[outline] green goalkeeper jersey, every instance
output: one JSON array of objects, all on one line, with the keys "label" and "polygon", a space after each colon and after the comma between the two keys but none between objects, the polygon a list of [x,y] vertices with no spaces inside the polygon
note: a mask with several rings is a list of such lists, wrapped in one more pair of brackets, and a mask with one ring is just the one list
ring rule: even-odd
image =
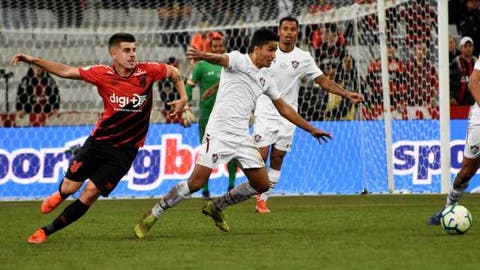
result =
[{"label": "green goalkeeper jersey", "polygon": [[[213,108],[215,102],[216,96],[216,92],[212,95],[203,100],[202,97],[205,91],[215,84],[219,82],[222,67],[218,65],[215,65],[205,61],[199,61],[194,67],[192,72],[191,79],[193,81],[199,86],[200,92],[200,102],[199,106],[200,110],[200,120],[208,120],[210,114]],[[191,100],[193,87],[189,84],[187,84],[186,89],[188,100]]]}]

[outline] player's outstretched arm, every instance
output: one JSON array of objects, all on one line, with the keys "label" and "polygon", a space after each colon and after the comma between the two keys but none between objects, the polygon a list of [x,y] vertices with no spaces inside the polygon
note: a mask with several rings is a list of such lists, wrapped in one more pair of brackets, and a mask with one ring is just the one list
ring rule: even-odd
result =
[{"label": "player's outstretched arm", "polygon": [[180,74],[178,70],[178,69],[173,66],[169,65],[167,65],[167,76],[173,83],[176,89],[180,95],[180,99],[173,101],[169,102],[168,105],[170,105],[174,107],[174,111],[170,113],[173,115],[183,111],[187,102],[187,95],[185,89],[185,85],[181,75]]},{"label": "player's outstretched arm", "polygon": [[11,62],[12,65],[16,65],[19,61],[20,62],[30,63],[41,67],[50,73],[51,73],[60,77],[71,79],[80,79],[79,68],[66,65],[62,63],[48,60],[41,58],[19,53],[17,53],[12,57]]},{"label": "player's outstretched arm", "polygon": [[480,104],[480,70],[474,69],[470,76],[469,87],[471,93],[477,104]]},{"label": "player's outstretched arm", "polygon": [[333,139],[331,133],[318,129],[313,126],[304,119],[293,109],[280,98],[276,100],[271,100],[281,115],[294,124],[306,131],[310,133],[313,137],[317,138],[321,144],[320,138],[327,143],[327,139]]},{"label": "player's outstretched arm", "polygon": [[190,47],[187,52],[186,54],[186,58],[189,59],[196,61],[204,60],[213,64],[218,65],[225,67],[228,67],[229,62],[229,58],[227,54],[219,54],[203,52],[193,47]]},{"label": "player's outstretched arm", "polygon": [[326,90],[331,93],[335,94],[348,98],[351,102],[355,104],[359,103],[364,102],[364,97],[362,94],[349,91],[345,89],[324,75],[321,75],[315,79],[315,81],[321,88]]}]

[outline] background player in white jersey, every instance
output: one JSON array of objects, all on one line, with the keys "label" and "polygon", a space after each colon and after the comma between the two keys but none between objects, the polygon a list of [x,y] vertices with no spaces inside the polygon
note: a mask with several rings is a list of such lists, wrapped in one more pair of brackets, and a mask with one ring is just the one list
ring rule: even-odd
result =
[{"label": "background player in white jersey", "polygon": [[220,83],[215,104],[207,125],[204,138],[198,154],[197,162],[188,181],[183,181],[174,186],[153,208],[146,213],[134,229],[135,235],[142,239],[161,214],[184,199],[190,194],[200,189],[208,179],[213,168],[235,158],[249,180],[229,191],[224,195],[205,205],[202,210],[204,214],[213,218],[217,227],[224,231],[230,231],[223,212],[226,207],[246,200],[255,194],[266,191],[270,187],[264,162],[254,141],[249,132],[249,118],[258,97],[263,94],[267,95],[272,101],[277,110],[286,118],[308,132],[314,137],[326,141],[331,138],[331,134],[313,127],[281,99],[274,83],[266,67],[270,66],[275,57],[275,52],[278,46],[278,36],[269,29],[260,29],[254,32],[251,42],[248,55],[236,51],[226,54],[205,53],[192,48],[187,53],[187,58],[195,60],[204,60],[224,67],[221,73]]},{"label": "background player in white jersey", "polygon": [[[464,151],[464,156],[461,167],[454,180],[452,188],[448,194],[445,207],[458,203],[461,198],[471,179],[480,167],[480,106],[479,108],[480,100],[480,59],[475,64],[473,72],[471,74],[469,82],[469,89],[475,101],[475,103],[471,109],[469,117],[469,124],[467,129],[467,133]],[[435,213],[428,221],[428,225],[440,225],[441,214],[444,208],[442,208],[439,212]]]},{"label": "background player in white jersey", "polygon": [[[298,94],[302,77],[306,77],[313,80],[324,89],[332,93],[348,98],[355,104],[364,101],[364,97],[361,94],[348,91],[329,79],[317,66],[310,53],[303,50],[295,46],[298,34],[298,20],[292,17],[285,17],[280,20],[278,29],[279,41],[279,46],[276,53],[276,58],[269,69],[273,75],[275,82],[280,93],[281,98],[296,111],[298,106]],[[275,109],[273,104],[268,97],[263,95],[259,97],[255,110],[254,137],[259,147],[263,160],[266,162],[270,152],[270,167],[268,174],[271,187],[268,191],[257,196],[257,201],[256,208],[258,213],[269,213],[270,211],[266,202],[268,198],[280,177],[283,159],[287,152],[291,150],[295,126],[280,115]]]}]

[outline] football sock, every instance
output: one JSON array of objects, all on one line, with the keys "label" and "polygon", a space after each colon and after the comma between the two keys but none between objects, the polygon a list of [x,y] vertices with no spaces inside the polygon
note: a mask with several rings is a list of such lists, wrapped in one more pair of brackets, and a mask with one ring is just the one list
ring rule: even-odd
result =
[{"label": "football sock", "polygon": [[63,199],[69,198],[68,197],[72,194],[67,194],[62,192],[61,189],[61,185],[62,187],[63,180],[62,180],[59,185],[58,188],[58,192],[59,190],[60,195],[62,198]]},{"label": "football sock", "polygon": [[250,186],[248,181],[237,186],[220,197],[216,198],[213,202],[214,206],[217,211],[222,211],[228,206],[233,205],[239,203],[248,199],[253,195],[257,194],[257,192],[254,188]]},{"label": "football sock", "polygon": [[83,203],[78,199],[77,199],[65,208],[63,212],[48,226],[42,228],[45,232],[47,236],[57,231],[62,229],[77,220],[87,212],[89,208],[89,206]]},{"label": "football sock", "polygon": [[261,194],[260,199],[266,201],[267,201],[273,190],[278,182],[279,178],[280,178],[281,172],[280,170],[270,169],[268,173],[269,180],[270,184],[270,189],[265,192]]},{"label": "football sock", "polygon": [[229,182],[228,186],[230,189],[234,187],[235,186],[236,174],[237,168],[236,163],[237,162],[233,160],[229,162],[228,161],[228,166]]},{"label": "football sock", "polygon": [[187,181],[182,181],[176,185],[161,199],[159,203],[155,205],[152,209],[152,215],[157,218],[159,218],[162,213],[166,210],[174,206],[186,198],[190,193],[190,192]]},{"label": "football sock", "polygon": [[458,202],[461,198],[463,195],[465,190],[468,186],[468,184],[463,184],[465,185],[460,185],[456,187],[455,185],[453,186],[451,191],[448,193],[446,206],[452,205],[458,203]]},{"label": "football sock", "polygon": [[204,186],[202,186],[202,192],[209,192],[208,179]]}]

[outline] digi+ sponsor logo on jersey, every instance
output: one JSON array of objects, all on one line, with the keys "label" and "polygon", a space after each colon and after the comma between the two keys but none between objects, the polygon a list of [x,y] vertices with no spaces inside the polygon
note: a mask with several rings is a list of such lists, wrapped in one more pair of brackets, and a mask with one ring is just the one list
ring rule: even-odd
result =
[{"label": "digi+ sponsor logo on jersey", "polygon": [[131,103],[132,103],[133,108],[137,108],[141,106],[145,101],[147,96],[143,95],[133,94],[133,97],[121,96],[116,96],[115,93],[110,96],[110,102],[113,104],[117,104],[122,108]]}]

